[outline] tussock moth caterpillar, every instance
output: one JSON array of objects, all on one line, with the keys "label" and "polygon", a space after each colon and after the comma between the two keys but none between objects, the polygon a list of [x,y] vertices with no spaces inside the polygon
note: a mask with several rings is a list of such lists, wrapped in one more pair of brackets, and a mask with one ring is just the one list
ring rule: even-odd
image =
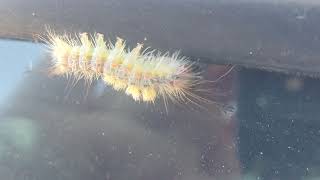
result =
[{"label": "tussock moth caterpillar", "polygon": [[191,62],[187,57],[180,56],[178,52],[172,54],[166,53],[164,54],[158,53],[154,50],[151,51],[147,48],[143,50],[143,45],[138,43],[133,49],[126,49],[126,45],[124,40],[118,37],[115,43],[104,41],[104,34],[94,33],[91,37],[86,33],[81,33],[72,37],[67,34],[59,35],[48,29],[47,37],[41,39],[46,41],[49,51],[52,57],[52,68],[49,74],[60,76],[72,76],[78,79],[84,79],[89,83],[94,80],[101,79],[108,85],[112,86],[114,90],[121,91],[130,96],[136,101],[142,102],[153,103],[158,97],[162,97],[166,105],[169,100],[178,103],[183,103],[190,102],[199,105],[197,102],[211,102],[197,93],[203,90],[199,88],[205,81],[202,77],[200,72],[195,69],[195,62]]}]

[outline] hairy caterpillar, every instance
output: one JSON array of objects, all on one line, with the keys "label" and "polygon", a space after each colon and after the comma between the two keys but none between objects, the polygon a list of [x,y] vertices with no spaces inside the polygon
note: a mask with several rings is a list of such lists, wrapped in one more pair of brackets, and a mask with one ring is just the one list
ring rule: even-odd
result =
[{"label": "hairy caterpillar", "polygon": [[210,101],[196,93],[201,91],[199,86],[205,82],[200,73],[194,69],[194,62],[189,61],[186,57],[180,56],[178,52],[171,54],[167,53],[163,54],[152,51],[142,50],[143,45],[138,43],[134,49],[127,49],[124,40],[118,37],[114,43],[104,41],[104,35],[99,33],[94,33],[91,37],[86,33],[81,33],[72,37],[67,34],[59,35],[49,30],[45,41],[52,58],[52,66],[50,72],[51,75],[66,76],[72,76],[78,79],[84,79],[88,82],[98,79],[102,79],[106,84],[112,86],[115,90],[124,92],[136,101],[149,102],[154,103],[158,97],[162,97],[165,103],[169,100],[180,103],[190,102],[199,105],[195,101],[208,102]]}]

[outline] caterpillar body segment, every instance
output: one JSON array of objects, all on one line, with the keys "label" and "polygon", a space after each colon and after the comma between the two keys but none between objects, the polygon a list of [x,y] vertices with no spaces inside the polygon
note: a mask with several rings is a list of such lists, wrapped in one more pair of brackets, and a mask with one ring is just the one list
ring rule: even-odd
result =
[{"label": "caterpillar body segment", "polygon": [[161,54],[154,51],[149,51],[143,50],[143,45],[138,43],[132,50],[126,49],[126,45],[123,39],[117,38],[115,44],[107,43],[104,39],[104,34],[96,33],[89,37],[88,33],[81,33],[73,37],[66,35],[58,35],[48,30],[48,37],[46,41],[52,58],[52,69],[50,72],[51,75],[63,76],[63,75],[76,77],[78,79],[84,79],[89,82],[101,78],[106,84],[111,86],[118,91],[122,91],[126,94],[131,96],[136,101],[149,102],[154,103],[158,97],[162,97],[166,104],[169,99],[175,102],[182,102],[189,101],[195,103],[195,101],[208,101],[196,94],[198,88],[204,81],[199,72],[193,70],[194,64],[185,57],[180,56],[178,52],[170,55],[169,53]]}]

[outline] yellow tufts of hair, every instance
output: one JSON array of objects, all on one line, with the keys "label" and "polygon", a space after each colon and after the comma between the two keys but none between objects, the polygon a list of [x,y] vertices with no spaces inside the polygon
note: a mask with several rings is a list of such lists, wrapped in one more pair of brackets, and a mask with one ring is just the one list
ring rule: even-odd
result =
[{"label": "yellow tufts of hair", "polygon": [[96,58],[100,60],[102,59],[106,59],[108,56],[108,49],[106,44],[104,40],[104,35],[99,33],[98,32],[95,36],[95,48]]},{"label": "yellow tufts of hair", "polygon": [[106,74],[106,75],[103,76],[103,80],[108,84],[113,86],[117,80],[114,76]]},{"label": "yellow tufts of hair", "polygon": [[116,38],[115,48],[118,49],[124,49],[125,45],[124,44],[124,40],[119,37]]},{"label": "yellow tufts of hair", "polygon": [[113,88],[118,91],[121,90],[122,90],[126,89],[127,85],[127,82],[124,80],[117,79],[114,83]]},{"label": "yellow tufts of hair", "polygon": [[78,61],[79,59],[80,47],[78,46],[74,46],[71,51],[70,53],[70,57],[68,58],[70,58],[74,61]]},{"label": "yellow tufts of hair", "polygon": [[91,42],[88,37],[88,34],[86,33],[81,33],[80,36],[80,40],[82,45],[81,48],[80,53],[84,54],[83,55],[83,59],[86,61],[90,61],[92,56],[93,50],[93,46]]},{"label": "yellow tufts of hair", "polygon": [[129,85],[126,89],[125,93],[128,95],[131,95],[135,101],[140,101],[140,95],[141,97],[140,90],[139,86],[135,85]]},{"label": "yellow tufts of hair", "polygon": [[133,49],[132,50],[128,55],[130,58],[129,60],[135,60],[139,57],[141,50],[143,46],[143,44],[138,43],[136,47]]},{"label": "yellow tufts of hair", "polygon": [[154,102],[156,98],[157,94],[155,88],[150,86],[148,87],[146,87],[142,89],[142,93],[143,101],[148,102]]},{"label": "yellow tufts of hair", "polygon": [[53,40],[52,51],[53,49],[53,56],[57,58],[58,63],[62,63],[66,61],[67,61],[69,55],[72,50],[73,47],[66,42],[62,39],[59,37],[55,37]]},{"label": "yellow tufts of hair", "polygon": [[111,64],[113,68],[117,67],[123,63],[124,59],[123,55],[125,46],[125,44],[121,38],[117,37],[117,40],[115,46],[116,53],[114,55],[111,60],[112,60],[112,64]]},{"label": "yellow tufts of hair", "polygon": [[160,67],[159,68],[154,70],[153,75],[159,77],[165,77],[169,74],[167,69]]}]

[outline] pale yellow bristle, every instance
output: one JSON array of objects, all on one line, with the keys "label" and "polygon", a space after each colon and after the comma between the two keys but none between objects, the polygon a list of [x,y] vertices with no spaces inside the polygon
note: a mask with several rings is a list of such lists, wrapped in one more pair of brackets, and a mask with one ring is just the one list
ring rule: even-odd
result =
[{"label": "pale yellow bristle", "polygon": [[156,98],[157,93],[156,92],[155,88],[151,87],[146,87],[142,89],[142,95],[143,101],[148,102],[154,102]]},{"label": "pale yellow bristle", "polygon": [[82,44],[80,53],[81,52],[83,56],[83,60],[87,61],[91,61],[90,60],[92,56],[92,52],[93,46],[91,41],[89,40],[88,35],[87,33],[81,33],[80,36],[81,44]]},{"label": "pale yellow bristle", "polygon": [[79,59],[80,47],[78,46],[74,46],[71,51],[70,54],[70,55],[72,59],[77,58],[78,61]]},{"label": "pale yellow bristle", "polygon": [[59,60],[63,61],[64,60],[68,58],[64,58],[69,55],[73,48],[72,46],[67,43],[62,39],[57,37],[58,38],[54,38],[53,43],[54,43],[52,47],[53,55],[55,57]]},{"label": "pale yellow bristle", "polygon": [[99,33],[96,33],[95,38],[95,48],[96,58],[98,58],[100,60],[104,59],[102,60],[106,61],[105,60],[108,56],[108,51],[106,43],[104,40],[104,35]]},{"label": "pale yellow bristle", "polygon": [[139,86],[133,85],[129,85],[126,89],[126,91],[125,91],[127,95],[131,95],[132,97],[135,101],[139,101],[140,99],[141,93],[140,95],[140,90]]},{"label": "pale yellow bristle", "polygon": [[104,75],[103,78],[104,81],[108,84],[113,86],[115,84],[116,80],[117,79],[113,76],[109,75]]},{"label": "pale yellow bristle", "polygon": [[117,90],[122,90],[126,89],[127,85],[127,82],[124,80],[117,79],[114,83],[113,86],[114,89]]},{"label": "pale yellow bristle", "polygon": [[141,50],[143,46],[143,44],[139,44],[139,42],[136,47],[133,49],[132,50],[132,51],[128,54],[132,57],[130,58],[134,60],[139,57]]},{"label": "pale yellow bristle", "polygon": [[90,41],[87,33],[80,33],[80,40],[82,44],[82,46],[88,47],[92,47],[92,45],[91,41]]},{"label": "pale yellow bristle", "polygon": [[116,39],[115,48],[120,48],[118,49],[122,48],[120,49],[124,48],[124,43],[123,42],[124,40],[122,38],[118,37]]}]

